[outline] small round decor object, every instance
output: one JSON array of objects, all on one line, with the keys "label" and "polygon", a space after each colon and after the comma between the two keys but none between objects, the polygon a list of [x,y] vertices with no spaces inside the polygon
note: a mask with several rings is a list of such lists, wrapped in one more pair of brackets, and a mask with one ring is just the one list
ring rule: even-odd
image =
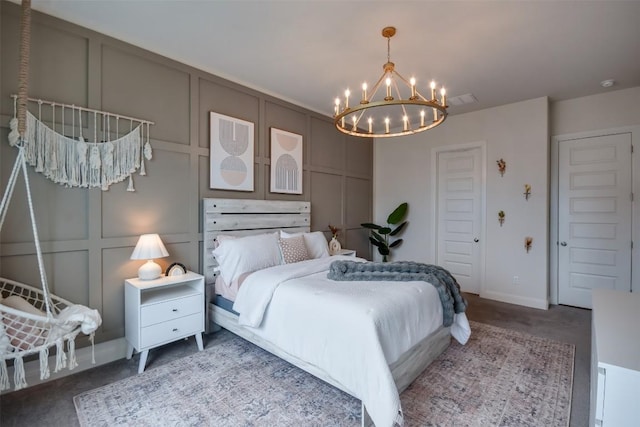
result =
[{"label": "small round decor object", "polygon": [[165,273],[165,276],[179,276],[187,273],[186,267],[183,264],[176,262],[170,265],[167,269]]}]

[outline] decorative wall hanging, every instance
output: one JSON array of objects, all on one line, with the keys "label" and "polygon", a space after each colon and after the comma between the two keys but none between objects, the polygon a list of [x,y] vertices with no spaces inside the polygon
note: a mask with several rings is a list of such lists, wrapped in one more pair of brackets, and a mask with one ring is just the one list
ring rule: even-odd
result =
[{"label": "decorative wall hanging", "polygon": [[303,140],[301,135],[296,134],[275,128],[271,128],[271,177],[270,192],[277,193],[302,194],[302,168],[303,170],[302,158]]},{"label": "decorative wall hanging", "polygon": [[505,219],[505,212],[502,210],[501,209],[498,213],[498,220],[501,227],[502,227],[503,224]]},{"label": "decorative wall hanging", "polygon": [[532,237],[525,237],[524,246],[527,253],[530,251],[532,244]]},{"label": "decorative wall hanging", "polygon": [[[152,149],[149,142],[149,129],[153,122],[87,108],[38,99],[28,98],[26,114],[26,124],[24,145],[26,160],[35,170],[54,182],[69,187],[92,188],[100,188],[104,191],[108,190],[110,185],[129,179],[128,191],[134,191],[132,174],[140,168],[140,175],[146,175],[144,159],[152,160]],[[17,112],[17,95],[11,95],[14,99],[14,117],[10,122],[9,144],[16,147],[19,140]],[[51,127],[47,125],[43,119],[43,108],[50,119]],[[28,110],[29,106],[37,110],[37,117]],[[90,135],[85,139],[86,129],[91,129]]]},{"label": "decorative wall hanging", "polygon": [[498,160],[497,159],[497,164],[500,175],[503,176],[505,172],[506,168],[506,162],[502,158]]},{"label": "decorative wall hanging", "polygon": [[524,194],[526,200],[528,200],[528,199],[531,194],[531,185],[529,184],[524,184],[524,190],[525,190],[523,194]]},{"label": "decorative wall hanging", "polygon": [[254,123],[216,113],[210,112],[210,188],[215,189],[250,191],[254,191]]}]

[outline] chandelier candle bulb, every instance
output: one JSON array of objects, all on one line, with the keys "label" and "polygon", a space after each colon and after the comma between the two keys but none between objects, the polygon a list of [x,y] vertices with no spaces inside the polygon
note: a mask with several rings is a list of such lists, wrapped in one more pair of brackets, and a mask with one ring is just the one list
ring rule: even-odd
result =
[{"label": "chandelier candle bulb", "polygon": [[340,100],[341,99],[337,98],[335,100],[335,115],[337,115],[339,114],[340,104]]},{"label": "chandelier candle bulb", "polygon": [[411,88],[411,99],[416,99],[416,85],[415,87],[416,81],[414,77],[413,76],[410,80]]},{"label": "chandelier candle bulb", "polygon": [[391,95],[391,78],[387,77],[386,80],[386,96],[385,100],[389,100],[393,99]]},{"label": "chandelier candle bulb", "polygon": [[348,109],[349,107],[349,101],[350,91],[348,88],[345,92],[345,109]]},{"label": "chandelier candle bulb", "polygon": [[372,126],[373,120],[370,116],[368,119],[368,125],[369,125],[368,127],[369,133],[372,133]]},{"label": "chandelier candle bulb", "polygon": [[352,117],[353,123],[353,129],[354,131],[357,130],[357,118],[354,114]]},{"label": "chandelier candle bulb", "polygon": [[408,130],[408,117],[405,115],[404,117],[403,115],[404,131]]},{"label": "chandelier candle bulb", "polygon": [[446,107],[446,91],[444,87],[442,88],[441,89],[441,103],[443,107]]},{"label": "chandelier candle bulb", "polygon": [[436,84],[434,80],[432,80],[430,84],[431,92],[431,99],[434,101],[436,98]]},{"label": "chandelier candle bulb", "polygon": [[421,127],[424,127],[425,125],[424,121],[425,117],[425,111],[423,110],[421,110],[420,115],[421,119],[420,124]]},{"label": "chandelier candle bulb", "polygon": [[385,119],[385,127],[386,133],[389,133],[389,123],[390,121],[388,117],[386,118]]},{"label": "chandelier candle bulb", "polygon": [[362,99],[361,103],[367,103],[367,84],[366,82],[362,84]]},{"label": "chandelier candle bulb", "polygon": [[433,120],[435,123],[438,119],[438,110],[435,108],[433,108]]}]

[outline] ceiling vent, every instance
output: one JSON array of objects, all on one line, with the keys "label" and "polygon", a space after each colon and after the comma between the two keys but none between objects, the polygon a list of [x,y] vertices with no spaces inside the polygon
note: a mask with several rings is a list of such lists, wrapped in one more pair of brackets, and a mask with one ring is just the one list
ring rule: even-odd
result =
[{"label": "ceiling vent", "polygon": [[449,98],[448,103],[452,106],[459,106],[478,102],[478,101],[473,94],[469,93]]}]

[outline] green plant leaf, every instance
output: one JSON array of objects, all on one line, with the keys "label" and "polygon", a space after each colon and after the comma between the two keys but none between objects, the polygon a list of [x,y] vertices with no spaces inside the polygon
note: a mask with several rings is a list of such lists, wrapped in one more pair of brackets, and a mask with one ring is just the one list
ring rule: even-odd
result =
[{"label": "green plant leaf", "polygon": [[399,239],[397,240],[396,240],[389,245],[389,248],[393,248],[397,247],[402,244],[403,240],[404,239]]},{"label": "green plant leaf", "polygon": [[361,226],[368,229],[378,230],[378,229],[382,228],[382,227],[376,224],[370,223],[361,223]]},{"label": "green plant leaf", "polygon": [[387,220],[388,225],[389,224],[394,224],[394,225],[400,222],[405,216],[407,212],[408,207],[408,203],[404,203],[400,204],[389,216]]},{"label": "green plant leaf", "polygon": [[403,230],[407,223],[407,221],[405,221],[402,223],[397,227],[390,233],[390,236],[394,236],[401,232]]},{"label": "green plant leaf", "polygon": [[387,227],[382,227],[377,231],[382,235],[386,235],[392,232],[391,228]]},{"label": "green plant leaf", "polygon": [[379,248],[380,246],[384,246],[384,244],[376,240],[372,237],[369,237],[369,241],[375,246]]},{"label": "green plant leaf", "polygon": [[378,250],[378,251],[381,255],[385,256],[390,254],[389,248],[385,247],[380,247],[379,245]]},{"label": "green plant leaf", "polygon": [[381,235],[374,231],[371,231],[371,234],[374,239],[379,242],[386,245],[386,241],[384,237],[381,236]]}]

